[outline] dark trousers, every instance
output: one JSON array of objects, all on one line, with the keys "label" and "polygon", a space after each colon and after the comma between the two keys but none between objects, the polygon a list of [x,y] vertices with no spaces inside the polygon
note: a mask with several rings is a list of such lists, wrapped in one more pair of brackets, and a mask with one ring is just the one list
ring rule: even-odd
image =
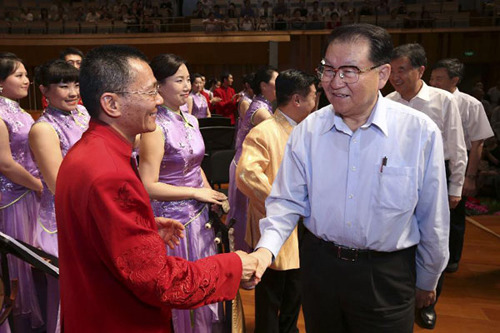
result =
[{"label": "dark trousers", "polygon": [[297,323],[300,310],[301,301],[300,294],[300,269],[294,269],[282,271],[268,269],[263,276],[261,282],[255,287],[255,333],[298,333]]},{"label": "dark trousers", "polygon": [[317,238],[307,230],[303,238],[300,250],[302,277],[302,303],[307,333],[322,333],[326,332],[343,333],[379,333],[404,333],[413,331],[415,294],[416,265],[415,260],[415,247],[400,251],[382,254],[378,253],[364,253],[359,255],[355,261],[350,261],[338,258],[337,252],[332,249],[333,244]]},{"label": "dark trousers", "polygon": [[460,261],[464,242],[465,228],[466,225],[465,221],[466,215],[465,206],[466,198],[462,198],[456,208],[450,210],[450,225],[449,246],[450,256],[449,263],[457,263]]}]

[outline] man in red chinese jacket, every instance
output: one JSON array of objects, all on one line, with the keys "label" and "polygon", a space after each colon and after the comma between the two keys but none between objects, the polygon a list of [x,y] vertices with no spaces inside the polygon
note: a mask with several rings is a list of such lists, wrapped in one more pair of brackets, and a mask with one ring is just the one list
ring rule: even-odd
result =
[{"label": "man in red chinese jacket", "polygon": [[214,97],[220,98],[220,101],[217,101],[214,106],[216,113],[222,115],[231,119],[231,124],[235,125],[235,115],[236,115],[239,96],[232,87],[233,77],[230,73],[226,72],[221,75],[221,87],[214,89]]},{"label": "man in red chinese jacket", "polygon": [[132,154],[133,143],[137,134],[155,130],[156,106],[163,103],[156,81],[144,55],[131,47],[108,45],[91,50],[82,64],[80,82],[82,98],[92,118],[88,130],[66,156],[59,170],[56,186],[56,212],[58,229],[61,297],[61,327],[63,332],[171,332],[171,308],[193,308],[210,303],[234,298],[241,279],[249,279],[254,273],[257,261],[243,252],[218,255],[192,262],[166,255],[165,244],[174,247],[182,236],[183,226],[175,220],[154,218],[148,195],[140,180]]}]

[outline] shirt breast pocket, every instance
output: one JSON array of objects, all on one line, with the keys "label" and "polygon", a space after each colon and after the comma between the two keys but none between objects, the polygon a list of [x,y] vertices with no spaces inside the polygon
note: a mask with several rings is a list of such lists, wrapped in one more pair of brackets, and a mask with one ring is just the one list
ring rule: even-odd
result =
[{"label": "shirt breast pocket", "polygon": [[373,189],[376,193],[373,193],[376,208],[380,208],[383,210],[394,210],[407,211],[411,209],[415,206],[417,195],[415,168],[413,167],[391,167],[385,166],[380,173],[380,169],[376,170],[375,181],[375,185]]}]

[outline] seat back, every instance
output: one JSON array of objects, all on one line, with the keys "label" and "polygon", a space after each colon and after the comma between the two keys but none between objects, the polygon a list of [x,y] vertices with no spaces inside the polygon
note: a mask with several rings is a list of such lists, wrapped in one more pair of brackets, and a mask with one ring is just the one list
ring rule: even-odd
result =
[{"label": "seat back", "polygon": [[216,150],[228,149],[232,149],[234,146],[234,136],[235,130],[234,126],[215,126],[201,127],[200,125],[200,131],[203,137],[205,145],[205,152],[209,153]]}]

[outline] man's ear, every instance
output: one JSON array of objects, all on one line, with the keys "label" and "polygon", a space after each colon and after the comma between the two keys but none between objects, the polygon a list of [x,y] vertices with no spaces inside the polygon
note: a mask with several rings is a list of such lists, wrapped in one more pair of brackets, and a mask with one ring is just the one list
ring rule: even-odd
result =
[{"label": "man's ear", "polygon": [[391,65],[389,64],[384,64],[380,66],[378,70],[379,80],[379,90],[383,88],[386,84],[389,79],[391,71]]},{"label": "man's ear", "polygon": [[119,97],[116,93],[108,93],[108,92],[101,95],[100,101],[100,105],[103,112],[108,116],[112,118],[117,118],[121,116],[121,111],[120,109],[121,101]]},{"label": "man's ear", "polygon": [[425,71],[425,66],[421,66],[418,68],[419,76],[420,76],[419,79],[421,79]]}]

